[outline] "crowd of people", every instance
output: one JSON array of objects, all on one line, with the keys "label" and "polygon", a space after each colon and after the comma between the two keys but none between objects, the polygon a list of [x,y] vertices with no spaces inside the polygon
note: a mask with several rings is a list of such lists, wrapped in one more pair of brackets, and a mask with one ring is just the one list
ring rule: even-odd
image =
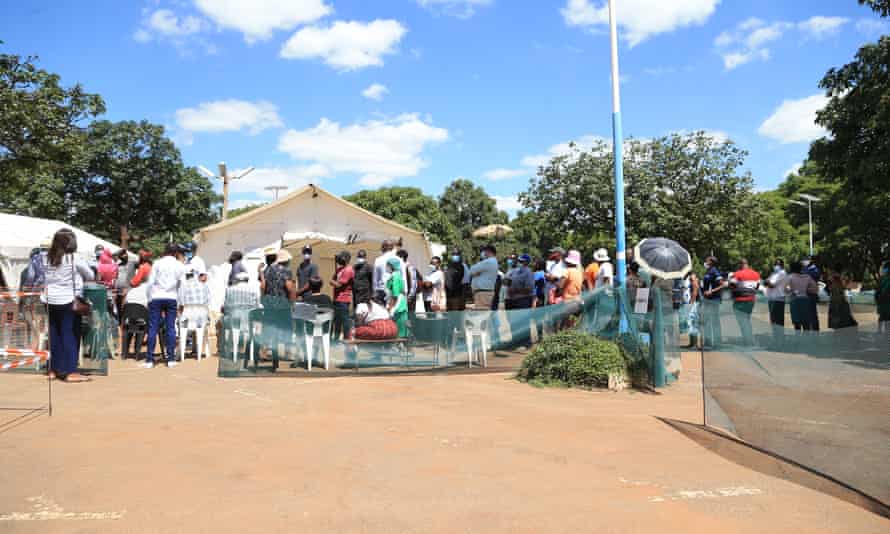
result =
[{"label": "crowd of people", "polygon": [[[482,246],[478,261],[469,265],[460,249],[452,249],[444,259],[435,255],[424,269],[414,264],[406,250],[393,240],[384,240],[373,262],[366,250],[358,250],[354,259],[346,249],[335,256],[336,267],[329,280],[322,280],[310,246],[304,247],[298,264],[286,249],[268,248],[253,285],[241,252],[232,251],[222,311],[227,320],[247,325],[251,309],[269,310],[270,321],[280,320],[279,330],[290,333],[290,309],[298,302],[332,314],[330,333],[331,341],[398,339],[410,338],[412,318],[418,313],[476,310],[522,310],[562,304],[567,315],[583,313],[585,292],[613,288],[616,274],[607,250],[599,248],[585,267],[580,251],[553,247],[545,259],[512,253],[499,258],[495,245]],[[135,254],[97,247],[91,263],[78,259],[75,233],[64,228],[36,249],[19,285],[24,290],[39,288],[48,310],[49,334],[53,376],[72,382],[89,380],[77,372],[81,320],[77,317],[88,304],[82,299],[85,282],[95,281],[107,288],[109,314],[121,323],[121,355],[128,357],[133,340],[137,355],[147,334],[147,354],[141,366],[152,369],[158,340],[167,366],[175,366],[177,325],[186,322],[201,327],[209,323],[211,295],[206,264],[197,253],[197,243],[169,244],[157,261],[144,249]],[[764,292],[775,336],[785,336],[786,304],[795,332],[818,332],[821,326],[817,309],[821,282],[829,294],[828,327],[835,329],[857,326],[846,295],[849,283],[838,267],[826,275],[813,257],[793,262],[786,271],[784,260],[776,259],[772,272],[763,278],[742,258],[733,272],[721,271],[717,257],[705,258],[701,281],[693,270],[682,280],[672,281],[672,301],[689,335],[690,347],[716,348],[722,341],[721,304],[728,293],[743,343],[755,344],[751,319],[759,292]],[[875,295],[880,330],[890,331],[890,261],[882,265]],[[628,301],[632,307],[638,290],[655,284],[631,257],[626,274]],[[268,346],[277,365],[277,343]]]}]

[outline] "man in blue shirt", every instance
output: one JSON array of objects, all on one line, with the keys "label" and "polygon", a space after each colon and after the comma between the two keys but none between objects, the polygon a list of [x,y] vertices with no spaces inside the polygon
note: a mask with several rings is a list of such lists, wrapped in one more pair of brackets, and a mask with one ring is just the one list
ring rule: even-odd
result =
[{"label": "man in blue shirt", "polygon": [[[821,271],[818,266],[816,256],[809,256],[808,258],[802,261],[802,274],[805,274],[809,276],[818,284],[821,278]],[[818,302],[819,298],[818,295],[810,295],[809,310],[812,321],[811,324],[814,331],[817,332],[820,330],[819,324],[818,307]]]},{"label": "man in blue shirt", "polygon": [[705,274],[702,279],[703,301],[703,343],[705,348],[714,349],[721,343],[722,332],[720,320],[720,308],[723,290],[727,287],[727,281],[717,266],[718,262],[717,257],[709,256],[704,262]]},{"label": "man in blue shirt", "polygon": [[499,265],[496,256],[496,250],[494,246],[489,244],[484,246],[481,250],[481,259],[469,269],[469,273],[471,280],[471,285],[473,292],[474,308],[478,310],[490,310],[493,302],[495,286],[499,275]]},{"label": "man in blue shirt", "polygon": [[506,276],[505,283],[507,287],[507,295],[505,301],[505,308],[509,310],[512,309],[524,309],[531,308],[534,295],[535,283],[534,274],[529,267],[531,260],[529,254],[524,254],[518,257],[518,265],[512,267]]}]

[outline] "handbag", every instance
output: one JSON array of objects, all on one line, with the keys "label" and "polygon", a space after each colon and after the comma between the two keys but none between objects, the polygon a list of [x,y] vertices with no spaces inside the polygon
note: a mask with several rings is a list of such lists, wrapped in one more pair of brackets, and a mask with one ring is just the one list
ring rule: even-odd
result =
[{"label": "handbag", "polygon": [[72,290],[74,297],[72,304],[72,310],[76,316],[89,316],[92,312],[92,304],[76,294],[76,280],[75,278],[77,274],[74,264],[74,255],[71,256],[72,280]]}]

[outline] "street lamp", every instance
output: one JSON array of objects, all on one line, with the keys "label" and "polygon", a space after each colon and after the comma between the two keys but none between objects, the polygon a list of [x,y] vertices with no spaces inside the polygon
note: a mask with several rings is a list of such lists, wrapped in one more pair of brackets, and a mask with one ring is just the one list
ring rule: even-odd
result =
[{"label": "street lamp", "polygon": [[809,233],[809,252],[810,256],[814,256],[814,231],[812,209],[812,202],[821,202],[821,198],[808,194],[800,193],[799,197],[807,201],[807,203],[795,200],[789,200],[789,202],[794,204],[808,207]]},{"label": "street lamp", "polygon": [[228,174],[225,162],[220,162],[218,166],[219,172],[219,176],[215,175],[208,169],[200,165],[196,166],[198,170],[209,178],[221,179],[223,182],[223,201],[222,220],[226,220],[228,212],[228,190],[230,181],[243,178],[250,173],[255,170],[254,166],[249,168],[240,174],[235,176],[232,176]]}]

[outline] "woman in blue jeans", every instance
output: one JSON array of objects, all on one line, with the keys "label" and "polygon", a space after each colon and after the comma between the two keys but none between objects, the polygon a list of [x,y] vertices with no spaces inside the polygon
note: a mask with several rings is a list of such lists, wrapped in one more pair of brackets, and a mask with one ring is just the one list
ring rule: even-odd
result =
[{"label": "woman in blue jeans", "polygon": [[93,273],[85,261],[76,256],[77,246],[76,237],[72,230],[65,228],[55,232],[47,257],[47,264],[45,268],[45,288],[42,300],[48,305],[50,353],[50,376],[69,382],[85,382],[91,380],[77,372],[78,366],[81,328],[81,318],[73,312],[73,304],[76,296],[82,296],[84,281],[93,281]]}]

